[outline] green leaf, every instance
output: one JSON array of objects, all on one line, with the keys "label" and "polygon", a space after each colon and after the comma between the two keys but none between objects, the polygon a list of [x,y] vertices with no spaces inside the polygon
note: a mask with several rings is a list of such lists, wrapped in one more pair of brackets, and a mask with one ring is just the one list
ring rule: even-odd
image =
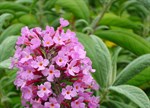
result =
[{"label": "green leaf", "polygon": [[109,89],[109,90],[114,91],[118,93],[123,95],[128,98],[137,105],[141,108],[149,108],[150,104],[150,102],[146,94],[139,88],[133,86],[127,85],[121,85],[119,86],[111,86]]},{"label": "green leaf", "polygon": [[102,88],[108,86],[108,82],[109,76],[108,76],[111,72],[111,61],[110,54],[106,46],[103,42],[102,40],[97,37],[93,35],[92,36],[88,36],[84,34],[80,33],[77,33],[77,35],[79,39],[80,42],[84,45],[85,49],[87,52],[87,56],[92,60],[93,68],[97,70],[96,71],[93,75],[94,75],[94,77],[99,84]]},{"label": "green leaf", "polygon": [[127,1],[123,3],[120,10],[119,10],[121,15],[122,12],[123,14],[123,11],[126,11],[128,7],[132,6],[133,5],[138,5],[138,1],[136,0],[129,0],[131,1]]},{"label": "green leaf", "polygon": [[55,4],[57,0],[49,0],[45,3],[44,7],[45,9],[50,10]]},{"label": "green leaf", "polygon": [[76,17],[81,18],[87,20],[89,19],[90,14],[88,13],[90,13],[88,8],[84,0],[70,0],[72,1],[68,0],[57,0],[56,4],[57,4],[61,6],[65,9],[73,13]]},{"label": "green leaf", "polygon": [[137,86],[141,86],[145,84],[145,83],[149,83],[150,81],[150,65],[149,67],[145,69],[131,79],[126,83],[129,84]]},{"label": "green leaf", "polygon": [[126,83],[128,81],[133,78],[141,72],[146,68],[150,66],[150,54],[146,54],[146,55],[141,56],[133,61],[123,69],[117,77],[115,83],[114,81],[114,85],[118,85]]},{"label": "green leaf", "polygon": [[0,12],[0,14],[9,13],[15,15],[15,12],[13,10],[5,9],[1,9]]},{"label": "green leaf", "polygon": [[142,13],[146,16],[149,15],[149,10],[146,8],[147,7],[142,4],[143,2],[143,0],[141,4],[139,1],[135,0],[129,0],[131,1],[126,1],[122,6],[121,5],[120,14],[124,12],[122,11],[126,11],[128,9],[129,11],[129,9],[133,11],[133,10],[137,12],[139,13],[137,14]]},{"label": "green leaf", "polygon": [[22,16],[19,18],[20,23],[22,23],[26,25],[33,25],[38,24],[38,22],[36,18],[34,18],[36,17],[30,14],[26,14]]},{"label": "green leaf", "polygon": [[118,56],[121,50],[121,48],[120,47],[116,47],[114,50],[114,51],[112,55],[112,76],[111,74],[112,78],[111,76],[111,82],[113,83],[115,81],[117,72],[117,62]]},{"label": "green leaf", "polygon": [[15,12],[15,15],[16,19],[14,19],[18,21],[18,17],[19,18],[24,15],[26,15],[26,12],[20,11],[22,12]]},{"label": "green leaf", "polygon": [[0,61],[6,60],[7,59],[11,56],[12,56],[14,52],[14,48],[17,38],[16,36],[11,36],[9,37],[8,37],[1,43],[0,48],[1,56],[0,57]]},{"label": "green leaf", "polygon": [[111,107],[116,108],[134,108],[134,107],[125,103],[113,100],[109,100],[109,101],[111,105]]},{"label": "green leaf", "polygon": [[0,33],[1,31],[3,26],[6,22],[7,21],[13,18],[13,15],[8,13],[3,13],[5,14],[0,15]]},{"label": "green leaf", "polygon": [[13,96],[18,94],[17,93],[12,91],[13,92],[9,92],[7,95],[7,97]]},{"label": "green leaf", "polygon": [[8,2],[4,1],[6,2],[1,2],[0,5],[0,10],[7,9],[13,10],[16,11],[22,11],[29,12],[29,8],[27,8],[27,7],[17,3],[13,2],[10,2],[6,1]]},{"label": "green leaf", "polygon": [[0,63],[0,68],[7,68],[7,70],[10,66],[10,59],[7,59],[1,62]]},{"label": "green leaf", "polygon": [[106,13],[102,19],[100,23],[100,25],[104,25],[113,26],[121,27],[131,29],[140,29],[141,27],[141,23],[137,22],[139,23],[135,22],[134,22],[129,19],[124,17],[125,16],[121,17],[114,15],[116,14],[110,13]]},{"label": "green leaf", "polygon": [[6,29],[5,29],[1,35],[0,36],[0,43],[6,38],[12,35],[16,35],[20,34],[21,29],[24,25],[20,23],[16,24],[14,24],[10,26]]},{"label": "green leaf", "polygon": [[8,97],[4,96],[1,98],[1,103],[4,104],[10,102],[11,104],[12,100]]},{"label": "green leaf", "polygon": [[14,2],[19,3],[21,4],[22,3],[31,3],[29,4],[33,3],[33,0],[17,0]]},{"label": "green leaf", "polygon": [[95,34],[102,38],[113,42],[119,45],[124,48],[129,50],[134,53],[138,55],[142,55],[148,53],[150,53],[150,43],[148,42],[143,38],[137,35],[132,33],[128,33],[124,31],[108,30],[106,31],[99,31],[95,32]]}]

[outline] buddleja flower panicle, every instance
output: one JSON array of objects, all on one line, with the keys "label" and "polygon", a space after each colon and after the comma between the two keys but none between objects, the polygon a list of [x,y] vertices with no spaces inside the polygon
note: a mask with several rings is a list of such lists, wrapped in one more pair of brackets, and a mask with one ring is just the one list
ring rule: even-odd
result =
[{"label": "buddleja flower panicle", "polygon": [[16,79],[13,83],[20,89],[22,93],[22,105],[28,108],[32,107],[33,108],[61,108],[59,107],[68,108],[99,108],[99,98],[92,95],[94,90],[98,90],[99,86],[93,78],[91,74],[96,71],[92,67],[92,63],[90,59],[86,56],[86,52],[82,44],[78,40],[75,33],[68,29],[69,30],[64,31],[63,28],[69,25],[68,21],[60,17],[60,25],[55,32],[53,27],[46,26],[45,31],[38,27],[31,29],[27,27],[22,28],[21,35],[18,39],[16,43],[16,51],[12,59],[12,63],[11,68],[15,67],[18,68]]}]

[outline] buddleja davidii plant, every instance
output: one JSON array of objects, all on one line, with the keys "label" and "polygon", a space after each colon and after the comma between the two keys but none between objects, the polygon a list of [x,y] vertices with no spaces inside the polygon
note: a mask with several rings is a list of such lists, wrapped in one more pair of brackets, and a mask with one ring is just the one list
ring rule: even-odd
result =
[{"label": "buddleja davidii plant", "polygon": [[[94,77],[101,87],[100,91],[96,94],[99,94],[101,98],[101,106],[107,106],[107,104],[115,104],[115,107],[119,108],[122,107],[124,108],[128,106],[126,100],[129,99],[127,100],[133,104],[134,105],[130,105],[130,107],[134,107],[149,108],[150,105],[149,100],[145,93],[139,88],[131,85],[123,85],[125,84],[131,79],[141,72],[150,65],[150,54],[148,54],[141,56],[132,62],[121,71],[119,75],[117,75],[117,66],[116,68],[117,58],[119,53],[121,49],[120,48],[116,48],[116,50],[112,56],[110,55],[109,51],[106,46],[101,39],[96,36],[92,35],[90,37],[84,34],[78,33],[79,40],[84,44],[86,50],[88,55],[91,59],[93,62],[93,66],[96,70],[96,73],[94,73]],[[115,97],[120,98],[120,100],[115,100],[114,101]],[[84,41],[85,39],[86,41],[86,42]]]},{"label": "buddleja davidii plant", "polygon": [[32,107],[33,108],[61,108],[59,107],[66,108],[86,108],[84,107],[93,108],[99,108],[99,96],[93,96],[93,90],[98,90],[99,86],[93,78],[91,74],[96,71],[92,68],[92,63],[90,59],[86,56],[86,52],[82,44],[78,40],[75,33],[68,29],[67,31],[63,30],[63,27],[65,27],[70,23],[66,20],[60,17],[60,25],[55,32],[54,27],[47,26],[45,31],[38,27],[31,29],[27,27],[22,28],[21,35],[18,39],[16,43],[16,51],[12,60],[12,66],[18,68],[16,79],[14,83],[21,91],[22,95],[21,97],[22,101],[22,105],[28,108]]}]

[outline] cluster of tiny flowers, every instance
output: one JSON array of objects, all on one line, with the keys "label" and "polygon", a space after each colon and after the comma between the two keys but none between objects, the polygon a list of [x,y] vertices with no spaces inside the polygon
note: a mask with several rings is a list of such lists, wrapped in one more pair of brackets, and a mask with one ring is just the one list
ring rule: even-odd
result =
[{"label": "cluster of tiny flowers", "polygon": [[16,79],[13,83],[20,89],[22,93],[22,105],[26,108],[99,108],[99,97],[93,96],[93,91],[99,89],[99,86],[90,74],[96,71],[92,68],[92,64],[90,59],[86,55],[84,48],[81,43],[79,43],[75,33],[70,30],[63,30],[63,27],[70,25],[68,21],[60,17],[60,26],[55,31],[53,27],[47,26],[45,31],[38,27],[31,29],[27,27],[22,28],[21,35],[18,39],[16,43],[16,49],[13,59],[12,57],[12,61],[11,68],[15,67],[18,68]]}]

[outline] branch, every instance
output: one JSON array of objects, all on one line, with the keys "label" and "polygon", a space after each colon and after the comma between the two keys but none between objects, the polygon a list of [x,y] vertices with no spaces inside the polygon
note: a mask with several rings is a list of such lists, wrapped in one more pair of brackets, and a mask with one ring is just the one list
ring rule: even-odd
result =
[{"label": "branch", "polygon": [[104,15],[111,6],[112,4],[115,0],[109,0],[107,4],[106,2],[106,6],[105,4],[104,7],[100,13],[93,21],[91,25],[91,29],[92,27],[94,32],[96,28],[99,22],[100,22]]}]

